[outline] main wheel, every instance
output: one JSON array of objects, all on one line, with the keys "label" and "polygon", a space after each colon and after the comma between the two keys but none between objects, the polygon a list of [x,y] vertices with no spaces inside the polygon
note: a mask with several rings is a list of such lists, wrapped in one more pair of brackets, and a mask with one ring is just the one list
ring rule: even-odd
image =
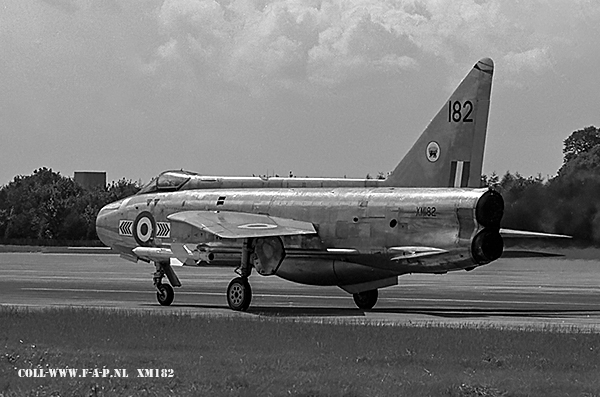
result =
[{"label": "main wheel", "polygon": [[174,291],[172,287],[168,284],[162,284],[162,283],[158,285],[157,298],[158,301],[160,305],[167,306],[171,304],[173,302],[174,298]]},{"label": "main wheel", "polygon": [[368,310],[372,309],[375,305],[377,301],[378,297],[378,289],[373,289],[375,290],[371,290],[353,294],[353,298],[355,303],[357,307],[364,310]]},{"label": "main wheel", "polygon": [[239,311],[246,311],[250,304],[252,297],[252,293],[250,285],[246,277],[237,277],[232,280],[229,284],[227,291],[227,301],[229,306],[232,310]]}]

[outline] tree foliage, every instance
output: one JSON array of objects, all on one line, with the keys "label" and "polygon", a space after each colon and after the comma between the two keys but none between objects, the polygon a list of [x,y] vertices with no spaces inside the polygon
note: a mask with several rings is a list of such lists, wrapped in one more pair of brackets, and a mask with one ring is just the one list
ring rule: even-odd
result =
[{"label": "tree foliage", "polygon": [[76,183],[70,178],[65,177],[47,168],[40,168],[28,176],[16,176],[13,181],[0,189],[0,238],[5,241],[17,239],[36,240],[96,240],[95,221],[98,210],[108,203],[133,194],[139,190],[139,186],[135,183],[123,179],[104,188],[86,189]]},{"label": "tree foliage", "polygon": [[563,156],[564,156],[563,163],[565,164],[594,148],[597,148],[600,144],[600,129],[593,126],[590,126],[583,129],[575,131],[564,141]]},{"label": "tree foliage", "polygon": [[563,165],[556,176],[546,181],[541,176],[525,178],[518,173],[512,174],[507,172],[497,184],[491,183],[493,176],[483,178],[484,182],[500,191],[503,195],[505,202],[505,213],[502,226],[509,228],[567,234],[584,243],[600,245],[600,130],[592,126],[573,132],[564,142],[564,158]]}]

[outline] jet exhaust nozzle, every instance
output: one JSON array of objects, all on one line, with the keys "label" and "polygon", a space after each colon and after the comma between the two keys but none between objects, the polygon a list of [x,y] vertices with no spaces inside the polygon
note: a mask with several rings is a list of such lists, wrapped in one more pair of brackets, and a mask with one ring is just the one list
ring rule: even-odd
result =
[{"label": "jet exhaust nozzle", "polygon": [[491,262],[500,258],[503,252],[503,239],[499,232],[499,229],[484,229],[477,234],[473,240],[471,248],[472,256],[476,263],[481,264],[485,264]]},{"label": "jet exhaust nozzle", "polygon": [[499,228],[501,219],[502,219],[504,210],[504,201],[501,194],[494,190],[489,190],[481,196],[477,202],[476,207],[476,219],[479,224],[485,227],[490,227]]}]

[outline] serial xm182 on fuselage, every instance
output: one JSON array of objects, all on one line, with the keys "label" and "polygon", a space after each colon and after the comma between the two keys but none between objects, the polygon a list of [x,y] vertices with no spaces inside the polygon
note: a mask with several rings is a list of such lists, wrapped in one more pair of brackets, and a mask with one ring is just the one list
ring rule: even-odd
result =
[{"label": "serial xm182 on fuselage", "polygon": [[[487,125],[493,68],[492,59],[484,58],[476,64],[387,179],[214,177],[182,171],[168,171],[153,180],[136,195],[105,206],[97,216],[97,233],[103,242],[130,260],[152,262],[156,268],[154,283],[160,305],[170,305],[174,298],[173,286],[182,286],[172,265],[200,266],[234,254],[237,258],[237,276],[229,283],[226,295],[229,306],[235,310],[247,310],[252,294],[248,279],[254,268],[261,275],[275,275],[294,282],[316,285],[335,285],[352,294],[358,308],[369,309],[376,305],[378,289],[398,284],[398,276],[409,273],[441,273],[464,269],[469,270],[498,259],[503,253],[503,236],[516,233],[499,227],[504,212],[501,194],[486,188],[479,188]],[[520,232],[519,237],[527,236],[528,232]]]}]

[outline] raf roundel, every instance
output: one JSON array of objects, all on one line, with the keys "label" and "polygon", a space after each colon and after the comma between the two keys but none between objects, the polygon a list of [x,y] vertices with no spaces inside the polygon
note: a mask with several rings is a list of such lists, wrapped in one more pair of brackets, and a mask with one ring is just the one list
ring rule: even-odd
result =
[{"label": "raf roundel", "polygon": [[243,229],[254,229],[258,230],[271,229],[277,228],[277,225],[273,224],[259,223],[251,223],[249,224],[239,225],[238,228]]},{"label": "raf roundel", "polygon": [[426,156],[429,162],[436,162],[439,158],[441,153],[439,144],[435,141],[431,141],[427,146],[426,151]]},{"label": "raf roundel", "polygon": [[152,245],[155,236],[156,224],[154,218],[151,213],[147,212],[141,212],[136,218],[133,225],[133,231],[134,237],[137,243],[142,246],[147,246]]}]

